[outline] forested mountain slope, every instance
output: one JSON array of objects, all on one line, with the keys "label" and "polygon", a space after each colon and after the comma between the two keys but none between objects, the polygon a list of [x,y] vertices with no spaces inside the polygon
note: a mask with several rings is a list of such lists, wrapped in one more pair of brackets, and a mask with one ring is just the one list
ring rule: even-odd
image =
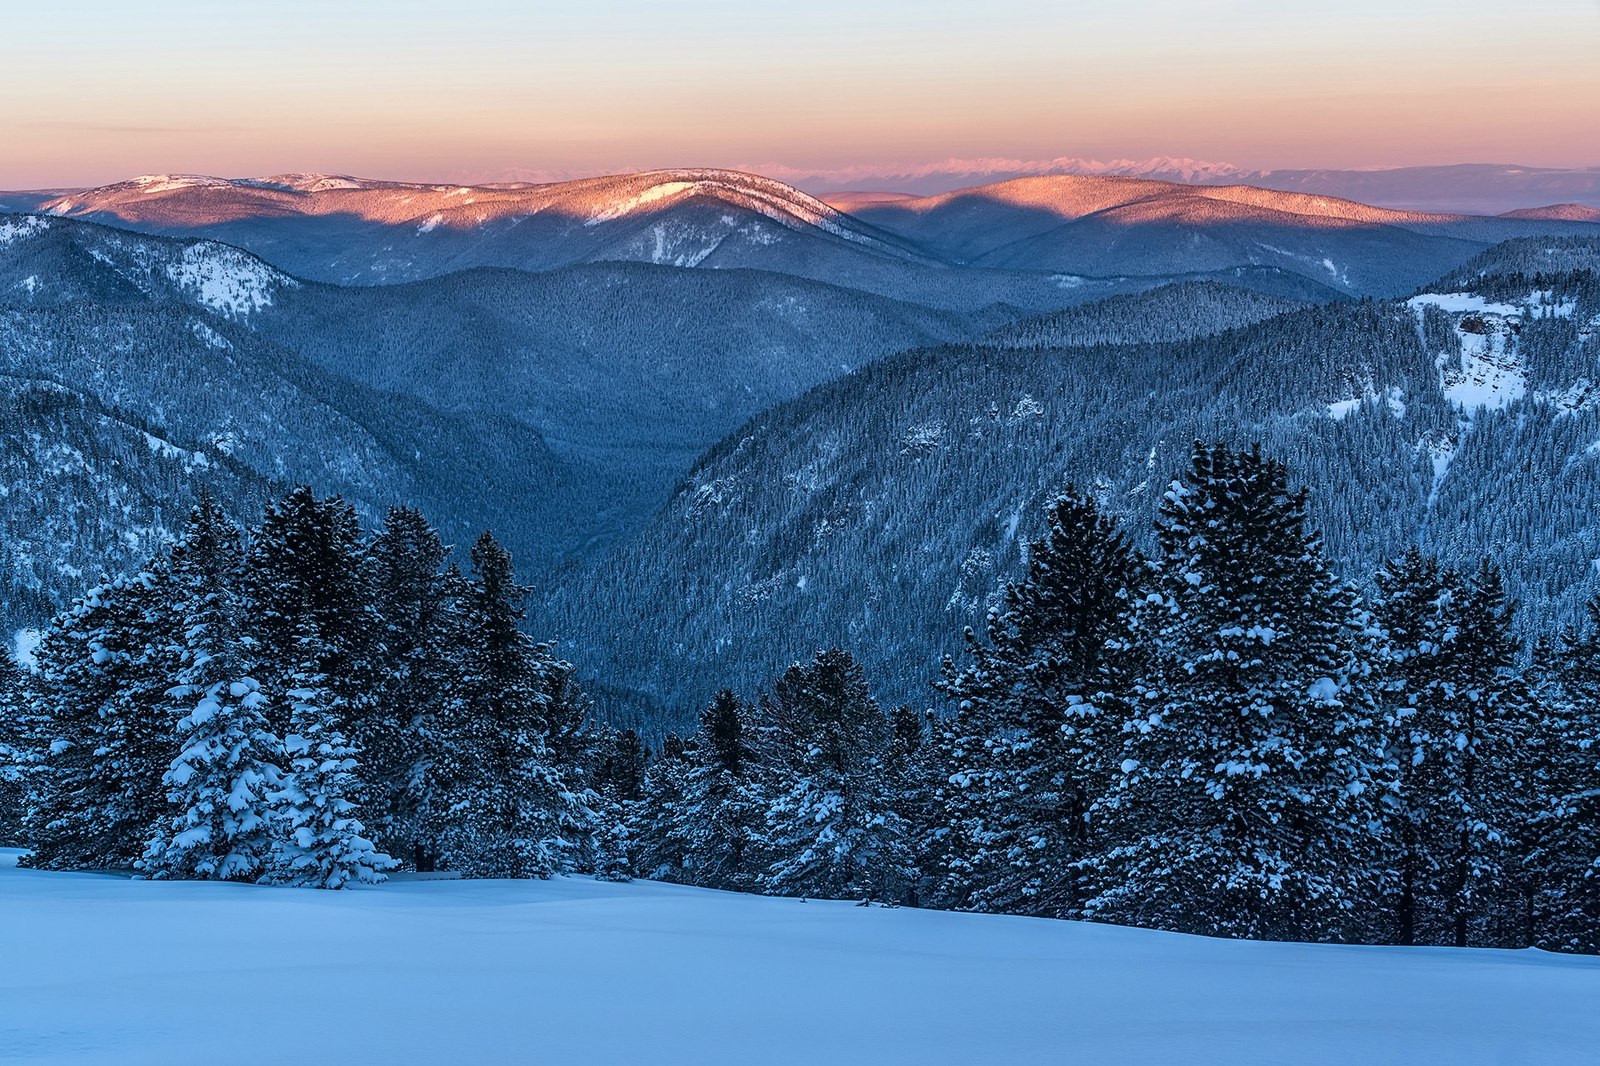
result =
[{"label": "forested mountain slope", "polygon": [[395,500],[418,501],[436,511],[451,537],[463,537],[489,524],[506,527],[507,540],[530,555],[546,549],[553,521],[567,538],[573,524],[548,502],[562,497],[572,509],[593,486],[556,457],[528,425],[496,414],[450,414],[403,395],[375,390],[323,371],[251,330],[243,321],[298,283],[230,247],[132,236],[79,223],[0,219],[0,465],[0,585],[1,625],[38,622],[61,597],[148,554],[172,523],[181,520],[198,485],[208,485],[237,513],[252,515],[266,492],[300,480],[346,495],[371,517]]},{"label": "forested mountain slope", "polygon": [[[493,525],[531,573],[630,530],[656,509],[702,449],[761,409],[894,350],[974,336],[1016,318],[1001,306],[967,314],[935,310],[795,277],[746,270],[692,271],[630,263],[606,263],[540,273],[483,269],[402,286],[344,288],[295,278],[238,249],[212,242],[146,236],[69,219],[0,215],[0,371],[12,378],[50,384],[197,459],[159,475],[128,459],[99,470],[103,484],[62,497],[45,491],[45,468],[13,451],[13,491],[38,497],[8,543],[30,557],[9,580],[33,603],[54,600],[132,555],[100,556],[110,534],[86,529],[112,498],[149,498],[129,520],[159,536],[152,489],[133,492],[134,484],[194,485],[223,458],[272,482],[309,481],[323,491],[344,493],[371,515],[397,500],[425,505],[454,540]],[[41,448],[92,454],[87,440],[56,440],[54,423],[26,428],[21,420],[9,423],[14,449],[36,434]],[[60,529],[72,513],[82,532],[30,547],[31,529]],[[254,503],[218,490],[247,513]]]},{"label": "forested mountain slope", "polygon": [[723,684],[747,688],[810,650],[836,642],[858,649],[889,699],[927,702],[940,651],[956,648],[962,628],[980,620],[1003,578],[1015,572],[1045,497],[1072,480],[1141,529],[1196,438],[1261,443],[1312,489],[1313,517],[1345,570],[1360,576],[1407,544],[1419,542],[1465,564],[1491,553],[1502,561],[1529,622],[1576,617],[1600,559],[1600,405],[1592,388],[1600,355],[1600,282],[1592,268],[1596,242],[1540,240],[1503,246],[1437,288],[1407,301],[1369,302],[1296,311],[1220,335],[1171,343],[1048,349],[959,346],[915,351],[880,362],[761,414],[709,452],[637,543],[561,585],[540,621],[590,673],[617,685],[617,706],[675,725]]}]

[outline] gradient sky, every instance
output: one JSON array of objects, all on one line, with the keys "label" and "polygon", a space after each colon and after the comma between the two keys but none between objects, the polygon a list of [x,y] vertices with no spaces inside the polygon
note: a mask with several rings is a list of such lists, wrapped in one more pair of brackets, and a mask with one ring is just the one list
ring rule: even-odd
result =
[{"label": "gradient sky", "polygon": [[984,0],[968,4],[930,0],[584,0],[383,0],[283,0],[242,6],[207,0],[85,0],[69,5],[13,5],[0,25],[0,189],[91,185],[157,171],[243,176],[305,171],[450,181],[557,177],[669,165],[779,165],[799,171],[863,164],[915,165],[948,158],[1136,158],[1169,154],[1257,167],[1349,167],[1475,161],[1557,166],[1600,165],[1600,0],[1381,0],[1310,4],[1245,0]]}]

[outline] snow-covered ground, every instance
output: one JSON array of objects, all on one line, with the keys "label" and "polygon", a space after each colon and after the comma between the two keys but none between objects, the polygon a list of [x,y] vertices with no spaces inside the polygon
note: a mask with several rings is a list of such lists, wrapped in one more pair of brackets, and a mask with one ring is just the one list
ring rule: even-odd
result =
[{"label": "snow-covered ground", "polygon": [[317,1062],[344,1063],[1267,1063],[1562,1063],[1595,1061],[1600,1047],[1600,960],[1521,952],[1370,948],[1232,942],[1071,923],[761,898],[649,883],[397,881],[378,888],[337,893],[218,884],[133,882],[108,876],[47,874],[12,869],[15,853],[0,853],[0,1061],[44,1063]]}]

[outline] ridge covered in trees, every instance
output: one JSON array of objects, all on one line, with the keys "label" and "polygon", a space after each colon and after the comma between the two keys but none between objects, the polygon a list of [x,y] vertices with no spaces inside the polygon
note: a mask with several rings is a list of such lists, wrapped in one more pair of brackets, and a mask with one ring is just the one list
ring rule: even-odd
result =
[{"label": "ridge covered in trees", "polygon": [[464,574],[419,512],[396,507],[376,535],[363,534],[349,505],[297,489],[246,535],[203,497],[175,545],[140,573],[95,587],[45,633],[35,672],[0,671],[0,839],[31,847],[30,864],[50,869],[129,868],[152,877],[220,878],[334,888],[401,866],[473,876],[642,876],[733,890],[1083,919],[1235,937],[1600,951],[1600,602],[1589,623],[1522,646],[1513,634],[1515,608],[1491,559],[1463,573],[1414,548],[1382,566],[1370,601],[1331,566],[1284,465],[1253,451],[1196,444],[1185,472],[1164,494],[1150,539],[1133,537],[1091,497],[1069,489],[1048,505],[1046,531],[964,652],[943,661],[938,712],[880,706],[857,659],[837,647],[791,667],[756,696],[719,692],[688,737],[668,735],[649,753],[639,735],[597,722],[568,665],[521,631],[524,600],[507,552],[487,533],[472,546]]}]

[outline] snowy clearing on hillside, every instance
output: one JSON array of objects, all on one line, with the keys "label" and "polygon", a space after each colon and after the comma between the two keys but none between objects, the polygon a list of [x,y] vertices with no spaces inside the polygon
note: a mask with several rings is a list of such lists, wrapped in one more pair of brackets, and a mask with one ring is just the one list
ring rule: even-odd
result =
[{"label": "snowy clearing on hillside", "polygon": [[542,882],[395,881],[380,888],[336,893],[209,883],[160,883],[14,870],[15,852],[0,852],[0,1060],[36,1063],[280,1062],[307,1056],[325,1062],[780,1063],[1452,1063],[1589,1061],[1600,1042],[1600,960],[1523,951],[1369,948],[1225,941],[1085,924],[765,898],[642,882],[617,886],[574,877]]},{"label": "snowy clearing on hillside", "polygon": [[0,220],[0,248],[30,237],[42,232],[49,227],[46,219],[35,216],[20,216]]},{"label": "snowy clearing on hillside", "polygon": [[171,280],[208,308],[236,318],[271,305],[275,288],[292,287],[298,284],[246,253],[223,245],[200,243],[186,247],[180,260],[168,265],[166,272]]}]

